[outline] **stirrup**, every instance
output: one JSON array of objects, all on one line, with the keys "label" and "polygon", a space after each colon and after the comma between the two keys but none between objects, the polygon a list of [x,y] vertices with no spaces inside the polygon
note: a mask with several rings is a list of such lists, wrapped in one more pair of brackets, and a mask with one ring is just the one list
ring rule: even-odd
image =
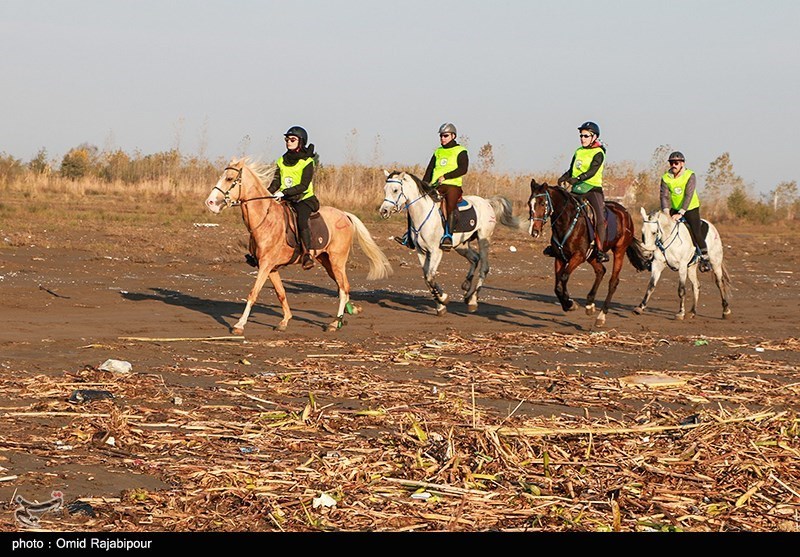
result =
[{"label": "stirrup", "polygon": [[698,261],[698,269],[703,273],[711,271],[712,269],[709,259],[701,257]]},{"label": "stirrup", "polygon": [[408,231],[402,237],[396,236],[393,239],[398,243],[403,246],[407,247],[414,250],[415,246]]},{"label": "stirrup", "polygon": [[550,257],[556,257],[556,255],[555,251],[552,246],[553,245],[548,245],[543,251],[543,255]]},{"label": "stirrup", "polygon": [[258,268],[258,260],[251,254],[246,252],[245,256],[245,260],[247,264],[253,267]]},{"label": "stirrup", "polygon": [[308,270],[314,267],[314,260],[312,256],[308,253],[303,254],[302,263],[302,267],[304,270]]},{"label": "stirrup", "polygon": [[440,248],[444,250],[448,250],[452,248],[453,246],[453,240],[451,235],[447,234],[448,235],[443,236],[440,242]]},{"label": "stirrup", "polygon": [[603,252],[599,250],[595,250],[595,259],[599,262],[604,263],[609,261],[609,259],[608,255]]}]

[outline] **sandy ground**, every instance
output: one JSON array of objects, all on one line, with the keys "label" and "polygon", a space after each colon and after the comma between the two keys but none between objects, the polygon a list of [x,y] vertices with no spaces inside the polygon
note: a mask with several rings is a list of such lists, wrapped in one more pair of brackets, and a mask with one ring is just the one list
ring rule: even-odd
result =
[{"label": "sandy ground", "polygon": [[[459,293],[467,262],[455,253],[447,254],[441,268],[441,286],[452,296],[446,316],[436,316],[415,255],[389,239],[401,231],[405,219],[366,223],[394,266],[394,274],[384,281],[366,282],[366,259],[356,245],[350,266],[351,298],[364,309],[336,333],[323,332],[336,310],[335,286],[319,266],[307,272],[296,265],[282,272],[294,316],[286,332],[275,332],[281,311],[270,285],[266,286],[244,332],[245,340],[212,340],[228,336],[256,275],[243,259],[245,232],[237,214],[205,217],[204,221],[218,226],[181,226],[176,237],[145,228],[132,233],[100,227],[59,228],[56,239],[35,224],[28,234],[0,221],[0,374],[5,388],[0,393],[0,499],[8,507],[2,529],[13,530],[14,495],[43,502],[53,490],[63,490],[67,499],[119,496],[124,490],[141,489],[153,492],[173,487],[158,471],[135,468],[104,453],[71,451],[75,430],[99,434],[70,414],[79,411],[91,423],[90,406],[66,400],[78,388],[106,389],[86,382],[98,377],[98,367],[109,358],[131,363],[133,375],[159,378],[160,388],[150,392],[150,400],[116,399],[166,411],[181,403],[174,394],[182,391],[182,407],[192,406],[191,389],[204,389],[205,404],[219,396],[220,379],[246,378],[288,362],[299,367],[323,358],[357,369],[365,362],[349,362],[346,355],[428,343],[442,344],[488,340],[499,349],[506,338],[508,349],[465,356],[484,366],[512,364],[534,373],[557,369],[578,373],[624,376],[636,372],[702,373],[721,358],[742,358],[744,364],[768,358],[781,368],[780,381],[796,385],[800,351],[771,351],[770,346],[797,339],[800,328],[800,257],[791,232],[775,228],[719,226],[733,287],[730,319],[722,319],[719,294],[710,275],[702,275],[698,317],[677,322],[677,273],[666,272],[643,316],[631,313],[644,294],[649,276],[624,263],[620,285],[605,327],[597,330],[582,309],[564,314],[553,293],[552,261],[541,254],[544,240],[534,241],[523,232],[498,227],[491,249],[491,267],[476,313],[468,313]],[[528,401],[523,407],[514,393],[501,388],[478,401],[499,413],[608,412],[607,406],[568,408]],[[423,366],[414,377],[387,369],[386,382],[429,379],[444,385],[449,377]],[[591,267],[583,266],[570,281],[571,295],[581,304],[592,279]],[[315,391],[317,404],[350,408],[358,401],[329,397],[323,388]],[[642,342],[642,350],[619,350],[602,339],[625,338]],[[564,342],[536,344],[535,339],[555,337]],[[100,435],[99,446],[113,452],[114,446]],[[518,333],[531,344],[519,346]],[[208,370],[223,370],[224,378]]]}]

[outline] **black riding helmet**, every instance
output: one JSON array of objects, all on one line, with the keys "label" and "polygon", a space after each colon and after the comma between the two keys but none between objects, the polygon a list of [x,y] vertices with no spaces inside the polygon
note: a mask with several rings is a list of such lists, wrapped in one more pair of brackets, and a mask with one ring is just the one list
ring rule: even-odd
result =
[{"label": "black riding helmet", "polygon": [[668,162],[677,161],[685,162],[685,158],[683,154],[679,151],[675,151],[670,154],[668,158]]},{"label": "black riding helmet", "polygon": [[308,139],[308,135],[305,129],[299,126],[291,126],[284,135],[285,137],[292,136],[298,137],[300,145],[300,147],[304,147],[307,143]]},{"label": "black riding helmet", "polygon": [[577,128],[580,131],[584,130],[592,132],[595,136],[600,137],[600,131],[599,126],[595,123],[591,121],[587,121]]}]

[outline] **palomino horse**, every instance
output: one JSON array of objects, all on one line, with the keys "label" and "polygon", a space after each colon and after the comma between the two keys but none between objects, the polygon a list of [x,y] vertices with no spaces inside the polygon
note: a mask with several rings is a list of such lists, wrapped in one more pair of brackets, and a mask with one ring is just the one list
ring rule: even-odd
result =
[{"label": "palomino horse", "polygon": [[[449,298],[436,281],[437,270],[445,252],[438,246],[444,230],[439,202],[433,198],[437,192],[412,174],[400,171],[384,171],[386,178],[384,189],[385,197],[379,209],[381,216],[387,218],[403,210],[407,210],[411,223],[410,231],[423,272],[424,279],[435,299],[437,316],[447,312],[446,306]],[[498,219],[501,224],[513,228],[520,228],[519,219],[513,216],[511,202],[504,197],[497,195],[487,199],[473,195],[466,195],[459,204],[459,212],[453,232],[453,249],[469,261],[470,267],[462,286],[468,311],[475,312],[478,306],[478,294],[489,270],[489,244]],[[471,244],[474,240],[477,250]]]},{"label": "palomino horse", "polygon": [[[258,260],[258,270],[255,283],[248,296],[243,314],[232,328],[233,333],[241,334],[259,294],[267,279],[271,281],[283,311],[283,318],[277,326],[277,330],[285,330],[292,315],[279,273],[281,267],[299,262],[302,250],[296,231],[295,218],[289,207],[273,198],[267,189],[276,170],[276,165],[256,164],[245,158],[231,160],[204,203],[212,213],[219,213],[226,207],[240,205],[245,225],[250,233],[250,253]],[[327,325],[327,331],[335,331],[344,324],[344,313],[357,314],[362,310],[350,303],[349,293],[350,287],[345,267],[355,237],[369,260],[368,280],[387,278],[392,271],[389,262],[364,225],[355,215],[329,206],[323,206],[310,220],[313,247],[312,254],[338,286],[339,303],[336,320]]]},{"label": "palomino horse", "polygon": [[[680,301],[679,311],[674,318],[682,320],[685,316],[686,281],[688,276],[692,285],[693,293],[692,305],[689,311],[689,318],[695,317],[699,298],[700,283],[697,274],[697,253],[688,225],[680,221],[675,222],[672,217],[661,211],[654,211],[648,215],[644,208],[640,208],[642,219],[642,237],[643,249],[653,253],[653,259],[651,265],[651,277],[645,294],[639,306],[634,309],[635,314],[640,314],[644,311],[665,267],[678,272],[679,276],[678,294]],[[702,220],[702,229],[705,235],[709,258],[721,299],[723,320],[732,314],[729,307],[730,291],[730,279],[723,261],[723,248],[721,239],[717,230],[710,222]]]},{"label": "palomino horse", "polygon": [[[541,234],[545,223],[550,222],[552,231],[550,243],[555,253],[555,292],[565,312],[577,309],[566,288],[571,274],[580,264],[588,261],[595,271],[595,279],[587,298],[585,309],[588,316],[595,314],[595,298],[600,284],[606,272],[605,266],[594,258],[587,259],[592,252],[595,239],[594,228],[590,217],[591,207],[581,202],[573,195],[561,187],[538,183],[532,178],[530,196],[528,201],[530,214],[530,233],[535,239]],[[639,240],[635,238],[632,218],[628,211],[618,202],[606,201],[607,223],[606,243],[603,251],[611,250],[613,254],[613,265],[608,287],[608,292],[600,312],[595,321],[595,326],[600,327],[604,326],[610,303],[619,282],[619,276],[626,253],[633,267],[640,271],[647,269],[650,261],[643,252]]]}]

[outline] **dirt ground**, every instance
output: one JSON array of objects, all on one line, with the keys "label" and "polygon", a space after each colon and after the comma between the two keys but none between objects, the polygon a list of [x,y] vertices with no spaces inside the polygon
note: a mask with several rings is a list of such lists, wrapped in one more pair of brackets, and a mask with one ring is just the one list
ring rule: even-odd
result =
[{"label": "dirt ground", "polygon": [[[491,245],[491,268],[476,313],[468,313],[459,293],[468,264],[455,253],[444,256],[440,283],[451,298],[447,314],[437,318],[415,255],[389,239],[400,232],[405,220],[364,221],[392,263],[395,273],[384,281],[366,282],[366,257],[354,246],[350,271],[352,301],[364,309],[336,333],[323,332],[337,308],[335,286],[319,266],[307,272],[296,265],[281,271],[294,317],[285,333],[275,331],[281,311],[270,285],[264,289],[241,339],[227,339],[256,275],[243,259],[246,231],[233,211],[162,229],[158,222],[76,223],[53,228],[0,218],[0,503],[0,531],[23,530],[15,516],[17,495],[41,503],[60,490],[71,509],[39,515],[42,530],[134,531],[595,529],[595,525],[550,526],[532,521],[531,500],[505,498],[506,507],[466,505],[477,484],[457,483],[463,516],[407,496],[420,486],[445,485],[445,474],[431,472],[424,459],[447,461],[424,448],[402,466],[375,467],[372,455],[388,437],[457,440],[459,428],[586,420],[633,428],[644,414],[655,423],[664,412],[680,420],[710,412],[797,412],[800,357],[800,256],[792,229],[719,226],[733,288],[730,319],[722,319],[719,294],[710,275],[702,275],[698,318],[677,322],[677,273],[666,273],[642,316],[631,313],[643,296],[649,276],[626,263],[605,327],[597,330],[582,309],[564,314],[553,293],[552,261],[541,254],[545,242],[499,227]],[[670,519],[685,530],[798,530],[800,478],[776,474],[769,497],[782,511],[743,519],[747,506],[730,504],[726,521]],[[354,496],[352,484],[366,485],[380,477],[405,479],[405,501],[429,506],[388,510]],[[642,515],[669,524],[670,514],[637,501],[637,510],[601,510],[615,529],[640,530]],[[624,378],[638,374],[659,374],[710,387],[702,392],[624,387]],[[578,503],[604,497],[572,492],[571,483],[550,483],[544,494]],[[593,275],[585,265],[570,280],[570,294],[581,304]],[[69,401],[80,388],[111,393],[114,399]],[[108,358],[131,363],[128,373],[99,369]],[[337,492],[338,507],[314,506],[325,489]],[[563,439],[558,458],[581,460]],[[353,449],[347,461],[332,465],[345,448]],[[527,448],[542,458],[539,437]],[[798,453],[796,430],[786,449]],[[487,494],[502,489],[485,478]],[[249,470],[261,478],[245,480]]]}]

